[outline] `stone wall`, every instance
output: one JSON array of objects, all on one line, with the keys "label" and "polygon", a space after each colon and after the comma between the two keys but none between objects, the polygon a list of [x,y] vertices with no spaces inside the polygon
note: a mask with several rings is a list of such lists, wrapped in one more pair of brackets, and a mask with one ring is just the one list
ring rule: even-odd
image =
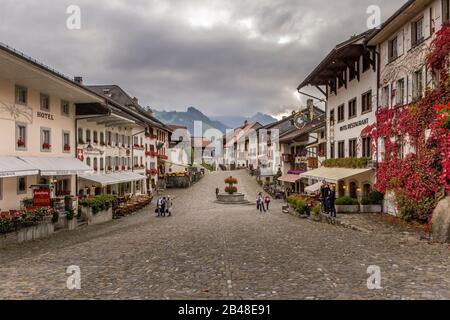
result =
[{"label": "stone wall", "polygon": [[112,220],[113,218],[113,212],[112,208],[109,208],[109,209],[105,211],[101,211],[93,215],[92,208],[88,207],[81,207],[81,212],[83,219],[87,221],[88,225],[92,225],[104,223]]},{"label": "stone wall", "polygon": [[46,217],[44,221],[39,224],[35,226],[30,227],[21,229],[20,230],[3,235],[0,235],[0,249],[16,243],[20,243],[28,241],[31,241],[48,237],[54,233],[54,226],[50,218]]}]

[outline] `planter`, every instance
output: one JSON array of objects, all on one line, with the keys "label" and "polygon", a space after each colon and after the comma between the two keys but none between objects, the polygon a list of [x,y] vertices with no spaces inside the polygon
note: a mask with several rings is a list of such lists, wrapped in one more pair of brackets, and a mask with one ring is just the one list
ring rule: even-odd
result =
[{"label": "planter", "polygon": [[75,216],[72,220],[68,220],[67,222],[67,226],[68,230],[72,230],[76,229],[78,225],[78,222]]},{"label": "planter", "polygon": [[359,213],[360,211],[360,206],[358,205],[335,205],[337,213]]},{"label": "planter", "polygon": [[93,208],[81,206],[81,214],[84,220],[88,221],[88,225],[92,225],[104,223],[112,220],[113,218],[113,211],[111,206],[108,210],[101,211],[95,214],[93,214],[92,209]]},{"label": "planter", "polygon": [[18,243],[40,239],[45,238],[51,236],[54,232],[54,226],[51,221],[51,217],[45,217],[44,221],[35,226],[24,228],[17,231],[2,235],[0,235],[0,248],[2,248]]},{"label": "planter", "polygon": [[382,211],[382,206],[380,205],[360,205],[360,212],[363,213],[381,213]]}]

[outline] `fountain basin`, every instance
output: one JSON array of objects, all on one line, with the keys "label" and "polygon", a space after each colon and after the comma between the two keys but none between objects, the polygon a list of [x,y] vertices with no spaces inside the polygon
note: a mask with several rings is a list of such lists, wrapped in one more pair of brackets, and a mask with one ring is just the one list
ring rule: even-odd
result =
[{"label": "fountain basin", "polygon": [[233,194],[219,194],[217,197],[217,203],[226,204],[248,204],[249,202],[245,199],[245,195],[240,193],[237,193]]}]

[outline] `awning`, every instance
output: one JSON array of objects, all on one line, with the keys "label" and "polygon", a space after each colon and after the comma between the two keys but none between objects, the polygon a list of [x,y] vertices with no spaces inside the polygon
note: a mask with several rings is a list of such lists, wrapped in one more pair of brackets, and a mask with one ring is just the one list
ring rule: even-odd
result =
[{"label": "awning", "polygon": [[139,174],[131,172],[124,172],[120,173],[100,174],[89,174],[79,175],[79,178],[82,179],[94,182],[103,186],[113,185],[122,183],[126,183],[136,181],[146,180],[146,176]]},{"label": "awning", "polygon": [[25,176],[38,175],[39,173],[38,168],[28,163],[17,157],[7,156],[0,156],[0,177],[16,177]]},{"label": "awning", "polygon": [[362,169],[336,168],[321,167],[317,169],[306,172],[300,175],[301,178],[312,179],[321,181],[324,180],[330,183],[336,183],[341,180],[349,178],[374,171],[368,168]]},{"label": "awning", "polygon": [[92,171],[89,167],[82,162],[76,158],[59,158],[31,157],[20,157],[23,161],[36,168],[40,170],[40,175],[45,176],[52,176],[75,175],[91,173]]},{"label": "awning", "polygon": [[291,183],[295,183],[301,179],[300,175],[288,174],[286,175],[284,175],[277,179],[279,180],[279,181]]},{"label": "awning", "polygon": [[321,186],[322,186],[322,182],[318,182],[318,183],[312,185],[305,188],[305,192],[311,194],[313,194],[320,190]]}]

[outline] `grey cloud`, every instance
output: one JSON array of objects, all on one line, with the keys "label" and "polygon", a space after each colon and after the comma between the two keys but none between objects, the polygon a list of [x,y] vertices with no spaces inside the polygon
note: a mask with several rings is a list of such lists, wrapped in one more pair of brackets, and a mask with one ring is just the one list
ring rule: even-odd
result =
[{"label": "grey cloud", "polygon": [[[189,106],[195,106],[208,114],[240,114],[251,115],[259,111],[277,114],[300,104],[293,94],[297,85],[334,46],[352,35],[365,31],[366,7],[372,4],[380,4],[385,18],[402,5],[404,0],[395,2],[384,0],[344,0],[338,1],[308,0],[253,0],[239,1],[195,0],[175,1],[151,0],[125,1],[121,0],[77,1],[82,10],[82,31],[70,31],[65,28],[66,8],[74,1],[60,0],[26,0],[20,1],[2,0],[0,7],[0,40],[27,53],[69,75],[83,75],[88,83],[117,84],[139,98],[142,104],[161,109],[182,110]],[[203,12],[203,8],[212,9],[205,14],[207,20],[211,16],[218,15],[216,23],[209,27],[202,28],[189,25],[189,15]],[[282,46],[276,43],[282,37],[290,37],[293,41]],[[253,21],[249,30],[239,24],[243,21]]]}]

